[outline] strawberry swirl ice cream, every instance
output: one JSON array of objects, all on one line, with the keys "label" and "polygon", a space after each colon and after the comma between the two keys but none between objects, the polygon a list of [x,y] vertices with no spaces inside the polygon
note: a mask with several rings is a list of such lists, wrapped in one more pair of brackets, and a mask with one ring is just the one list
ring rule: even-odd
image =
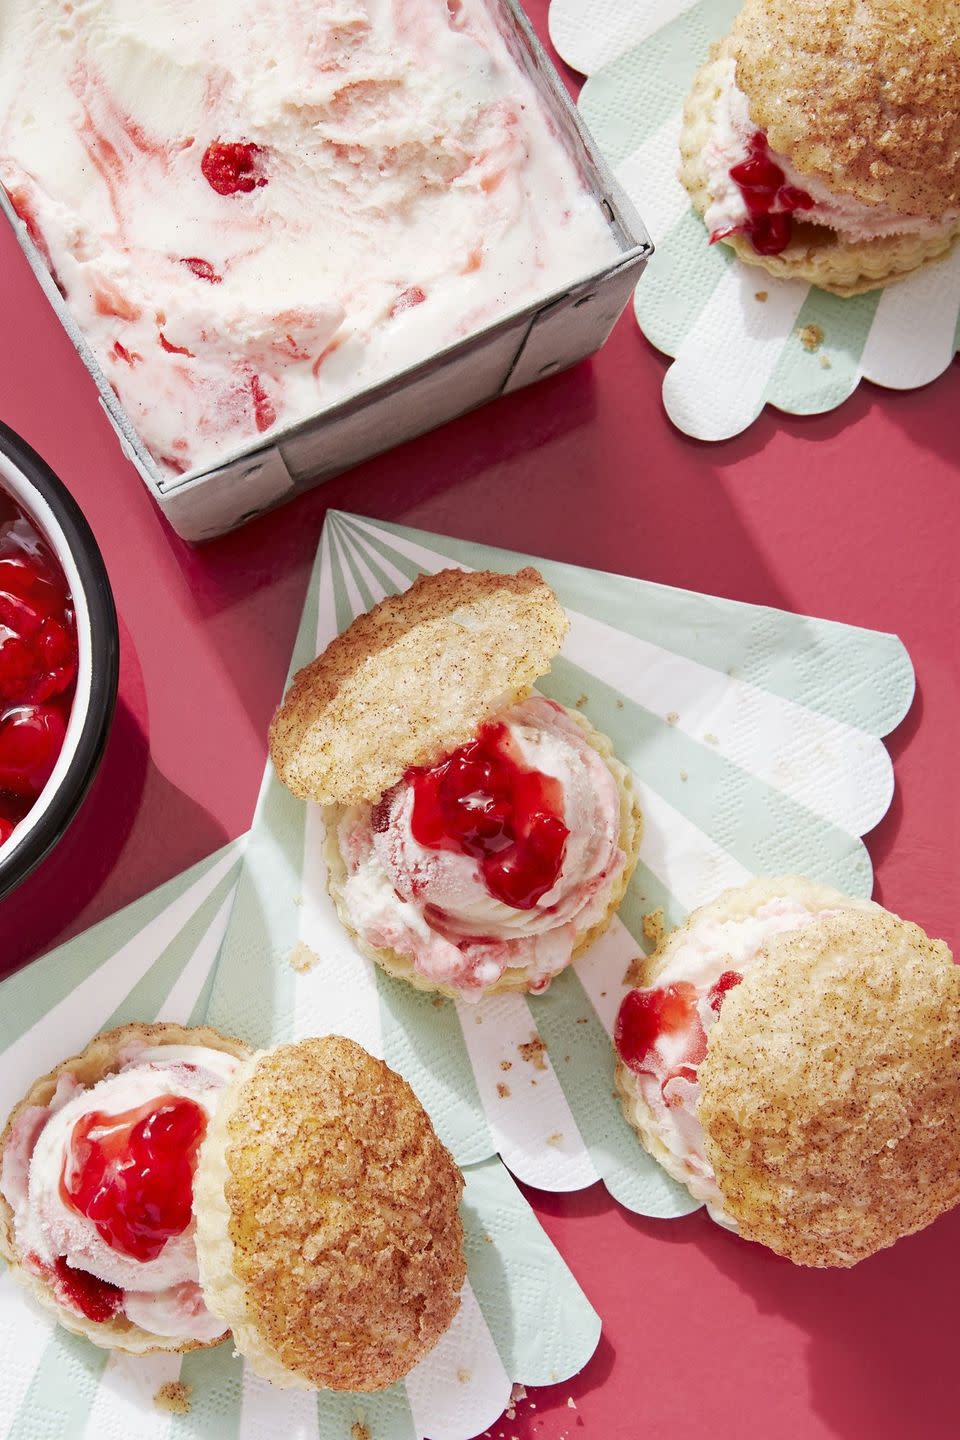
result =
[{"label": "strawberry swirl ice cream", "polygon": [[409,958],[429,982],[453,986],[466,998],[477,998],[511,967],[522,967],[538,990],[569,963],[579,940],[606,914],[615,882],[627,860],[620,846],[620,795],[612,772],[579,723],[558,704],[534,696],[490,718],[475,740],[428,769],[413,769],[375,805],[352,806],[341,813],[334,838],[346,871],[340,901],[349,926],[368,944]]},{"label": "strawberry swirl ice cream", "polygon": [[794,930],[838,912],[831,910],[814,911],[790,896],[770,899],[749,916],[719,920],[706,915],[690,927],[656,976],[656,986],[631,990],[622,1002],[613,1035],[619,1058],[631,1073],[628,1083],[637,1090],[645,1110],[645,1126],[658,1144],[656,1154],[664,1168],[706,1204],[714,1219],[731,1227],[733,1223],[723,1210],[721,1194],[705,1151],[703,1132],[698,1115],[699,1067],[706,1056],[709,1035],[720,1014],[726,993],[740,982],[771,937]]},{"label": "strawberry swirl ice cream", "polygon": [[167,479],[219,463],[279,426],[312,416],[610,263],[618,253],[616,241],[497,21],[498,6],[483,0],[242,0],[226,7],[175,0],[7,0],[0,25],[0,180],[46,261],[100,368]]},{"label": "strawberry swirl ice cream", "polygon": [[16,1242],[26,1269],[49,1280],[60,1303],[100,1323],[120,1315],[151,1334],[207,1343],[224,1335],[224,1325],[206,1309],[200,1286],[194,1240],[193,1177],[198,1152],[221,1093],[240,1063],[231,1055],[194,1045],[147,1047],[129,1046],[122,1067],[87,1089],[69,1072],[64,1073],[49,1104],[22,1110],[5,1145],[0,1188],[13,1213]]}]

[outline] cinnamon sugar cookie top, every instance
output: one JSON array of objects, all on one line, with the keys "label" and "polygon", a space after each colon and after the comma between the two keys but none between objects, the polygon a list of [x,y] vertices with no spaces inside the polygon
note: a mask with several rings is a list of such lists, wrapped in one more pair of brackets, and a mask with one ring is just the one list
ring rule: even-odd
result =
[{"label": "cinnamon sugar cookie top", "polygon": [[724,1207],[745,1237],[759,1241],[798,1264],[849,1266],[926,1225],[960,1200],[960,974],[946,945],[879,907],[837,914],[772,938],[738,985],[728,992],[699,1071],[701,1120],[707,1154],[723,1195]]},{"label": "cinnamon sugar cookie top", "polygon": [[295,795],[325,803],[349,804],[377,798],[400,779],[408,767],[431,763],[470,740],[490,713],[525,696],[559,649],[569,623],[555,595],[536,570],[528,567],[514,575],[448,570],[418,578],[406,592],[385,599],[357,619],[296,677],[270,727],[270,752],[279,777]]},{"label": "cinnamon sugar cookie top", "polygon": [[748,98],[752,120],[765,131],[771,145],[803,174],[820,178],[836,192],[907,215],[938,220],[960,209],[960,0],[746,0],[731,30],[737,58],[737,82]]},{"label": "cinnamon sugar cookie top", "polygon": [[283,1046],[254,1057],[241,1069],[222,1101],[201,1153],[196,1182],[197,1248],[204,1291],[211,1309],[222,1318],[231,1315],[236,1346],[258,1373],[280,1386],[374,1392],[401,1378],[431,1349],[456,1316],[466,1272],[458,1204],[464,1180],[407,1083],[351,1040],[332,1035]]}]

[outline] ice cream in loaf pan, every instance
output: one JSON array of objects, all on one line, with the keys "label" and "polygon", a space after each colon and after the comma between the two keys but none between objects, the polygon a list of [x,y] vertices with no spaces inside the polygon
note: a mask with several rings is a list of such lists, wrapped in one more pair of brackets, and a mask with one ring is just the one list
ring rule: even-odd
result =
[{"label": "ice cream in loaf pan", "polygon": [[195,6],[183,0],[5,0],[0,11],[0,177],[134,426],[166,476],[208,468],[256,442],[273,427],[308,418],[608,263],[618,246],[526,74],[510,53],[497,0],[243,0],[231,6]]}]

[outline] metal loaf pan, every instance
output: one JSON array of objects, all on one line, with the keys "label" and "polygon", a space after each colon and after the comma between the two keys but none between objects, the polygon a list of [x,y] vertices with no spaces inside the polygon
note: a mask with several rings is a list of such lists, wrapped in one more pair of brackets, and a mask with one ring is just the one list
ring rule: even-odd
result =
[{"label": "metal loaf pan", "polygon": [[14,229],[33,270],[91,374],[122,447],[177,534],[196,543],[226,533],[264,511],[370,457],[440,425],[458,415],[573,364],[600,348],[626,305],[653,248],[642,223],[597,150],[563,84],[516,0],[490,0],[517,63],[530,75],[574,163],[604,213],[620,248],[619,257],[602,269],[585,275],[571,286],[478,331],[391,378],[309,418],[277,430],[219,466],[177,477],[162,473],[144,447],[71,315],[37,248],[0,186],[0,205]]}]

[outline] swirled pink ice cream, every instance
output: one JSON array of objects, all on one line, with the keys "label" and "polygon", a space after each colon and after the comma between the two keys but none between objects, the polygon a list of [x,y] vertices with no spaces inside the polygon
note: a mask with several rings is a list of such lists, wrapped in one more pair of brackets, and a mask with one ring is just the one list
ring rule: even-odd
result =
[{"label": "swirled pink ice cream", "polygon": [[541,989],[570,962],[577,940],[606,915],[615,883],[627,860],[620,846],[620,795],[613,774],[576,719],[552,701],[535,696],[493,716],[473,742],[427,771],[412,771],[375,805],[354,806],[342,812],[335,838],[347,872],[339,897],[348,924],[367,944],[411,958],[417,970],[432,983],[455,987],[467,998],[477,998],[510,968],[523,968],[533,989]]},{"label": "swirled pink ice cream", "polygon": [[192,1212],[192,1166],[207,1123],[239,1062],[231,1055],[197,1046],[132,1046],[120,1069],[86,1089],[69,1073],[62,1076],[50,1104],[23,1110],[5,1146],[0,1188],[14,1215],[16,1241],[27,1269],[50,1278],[61,1302],[94,1320],[119,1313],[152,1334],[203,1342],[219,1339],[225,1327],[206,1307],[199,1283]]},{"label": "swirled pink ice cream", "polygon": [[8,0],[0,17],[0,178],[42,252],[106,377],[162,470],[181,474],[220,461],[278,426],[315,414],[611,261],[617,244],[499,28],[494,0],[243,0],[225,7],[178,0]]}]

